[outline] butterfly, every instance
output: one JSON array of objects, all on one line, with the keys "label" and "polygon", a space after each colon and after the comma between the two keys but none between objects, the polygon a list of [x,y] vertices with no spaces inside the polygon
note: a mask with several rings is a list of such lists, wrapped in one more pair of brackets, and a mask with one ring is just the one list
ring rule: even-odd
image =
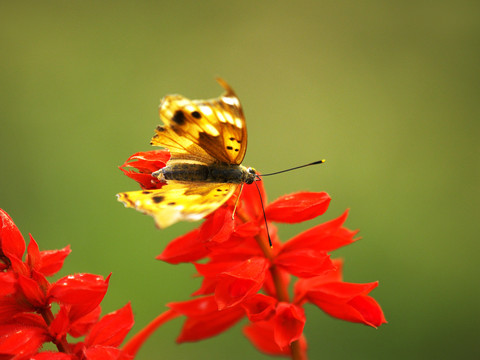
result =
[{"label": "butterfly", "polygon": [[220,207],[244,184],[252,184],[258,177],[255,170],[241,165],[246,152],[247,142],[247,132],[245,119],[239,99],[230,86],[224,80],[217,78],[218,83],[226,90],[220,97],[208,100],[190,100],[180,95],[169,95],[163,98],[160,104],[159,113],[163,125],[157,127],[150,145],[160,146],[169,150],[171,156],[165,167],[151,174],[166,185],[159,189],[127,192],[117,194],[118,199],[126,206],[152,216],[158,228],[165,228],[181,220],[194,221],[205,217]]}]

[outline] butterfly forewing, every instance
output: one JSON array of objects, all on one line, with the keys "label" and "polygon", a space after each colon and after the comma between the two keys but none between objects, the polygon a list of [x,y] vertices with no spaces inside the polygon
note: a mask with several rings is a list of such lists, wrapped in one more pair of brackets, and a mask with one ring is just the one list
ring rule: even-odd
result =
[{"label": "butterfly forewing", "polygon": [[170,126],[158,126],[156,130],[156,134],[151,141],[151,145],[161,146],[168,149],[171,155],[171,159],[180,160],[193,160],[202,163],[211,163],[216,162],[214,158],[210,156],[207,152],[194,142],[186,137],[182,137],[172,130]]},{"label": "butterfly forewing", "polygon": [[[159,112],[165,126],[158,129],[156,137],[151,141],[156,144],[168,147],[165,143],[167,139],[175,141],[170,133],[172,132],[184,139],[181,145],[188,152],[194,152],[197,156],[200,152],[205,152],[218,163],[241,164],[245,155],[247,142],[247,131],[242,109],[239,100],[233,91],[224,81],[219,79],[219,83],[225,88],[226,93],[217,99],[192,101],[180,95],[166,96],[162,101]],[[195,145],[189,147],[186,140]],[[167,133],[164,137],[162,133]],[[201,148],[199,152],[197,147]]]}]

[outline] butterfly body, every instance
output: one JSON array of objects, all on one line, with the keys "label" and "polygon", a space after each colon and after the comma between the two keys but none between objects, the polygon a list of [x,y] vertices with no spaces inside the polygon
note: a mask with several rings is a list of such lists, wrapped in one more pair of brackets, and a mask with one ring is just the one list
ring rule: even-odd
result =
[{"label": "butterfly body", "polygon": [[160,105],[159,112],[163,125],[157,127],[150,144],[167,148],[172,156],[165,166],[151,174],[165,184],[160,189],[127,192],[118,194],[118,198],[126,207],[130,207],[154,217],[156,224],[159,228],[164,228],[180,220],[192,221],[201,219],[211,213],[226,202],[243,183],[250,184],[256,180],[255,170],[241,165],[246,152],[247,140],[247,133],[245,120],[239,99],[229,85],[221,79],[216,79],[225,90],[225,93],[217,98],[206,100],[190,100],[180,95],[169,95],[163,98]]},{"label": "butterfly body", "polygon": [[209,165],[190,163],[176,163],[178,164],[169,165],[151,174],[156,177],[161,181],[175,181],[192,182],[217,183],[240,184],[244,183],[251,184],[255,179],[256,175],[254,170],[241,165],[221,164],[209,164]]}]

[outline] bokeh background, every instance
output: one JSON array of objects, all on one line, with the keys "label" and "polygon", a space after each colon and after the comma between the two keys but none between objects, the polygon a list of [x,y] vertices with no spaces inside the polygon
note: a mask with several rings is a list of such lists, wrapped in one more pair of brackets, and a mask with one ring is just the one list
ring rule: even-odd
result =
[{"label": "bokeh background", "polygon": [[[132,153],[151,149],[149,142],[158,121],[157,108],[161,96],[177,92],[194,99],[217,97],[222,91],[213,78],[220,75],[234,87],[244,105],[249,131],[249,147],[244,163],[266,173],[326,157],[327,164],[265,179],[269,199],[298,190],[327,191],[333,199],[327,214],[304,224],[280,227],[280,235],[285,240],[304,229],[340,215],[346,208],[352,209],[346,226],[361,230],[362,240],[334,254],[345,259],[345,281],[357,282],[381,281],[372,294],[382,306],[389,323],[378,330],[329,318],[315,307],[307,307],[306,335],[311,359],[372,359],[479,358],[479,285],[478,281],[479,227],[479,109],[480,2],[468,1],[339,2],[335,1],[250,1],[234,2],[205,0],[201,1],[1,1],[0,6],[0,206],[9,212],[26,237],[30,231],[43,249],[61,248],[70,243],[72,250],[61,275],[79,271],[113,276],[102,308],[108,313],[131,301],[138,331],[163,309],[166,302],[184,300],[200,285],[191,265],[169,266],[153,259],[169,241],[199,224],[182,223],[159,232],[151,219],[123,206],[115,200],[115,193],[138,188],[116,168]],[[197,343],[178,345],[174,342],[184,320],[176,319],[159,330],[139,353],[138,359],[266,359],[241,335],[241,323],[218,337]]]}]

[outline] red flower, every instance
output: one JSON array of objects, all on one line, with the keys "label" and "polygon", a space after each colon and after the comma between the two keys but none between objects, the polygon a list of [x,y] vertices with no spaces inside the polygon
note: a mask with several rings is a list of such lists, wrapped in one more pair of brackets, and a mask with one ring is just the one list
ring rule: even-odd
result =
[{"label": "red flower", "polygon": [[[89,274],[77,274],[64,277],[51,284],[46,278],[60,270],[66,257],[71,252],[69,247],[60,250],[40,251],[32,235],[27,248],[20,232],[6,212],[0,209],[0,288],[0,358],[25,359],[62,359],[77,360],[107,359],[125,360],[134,358],[118,348],[133,324],[133,318],[129,303],[122,309],[105,316],[99,321],[100,309],[99,305],[107,290],[109,277],[105,280],[100,276]],[[54,343],[60,352],[38,352],[42,345],[48,342]],[[85,341],[74,344],[67,342],[67,334],[76,337],[86,335]],[[52,311],[51,303],[57,303],[59,310],[55,315]],[[25,261],[21,260],[27,249]]]},{"label": "red flower", "polygon": [[336,261],[337,270],[325,276],[321,276],[307,279],[300,279],[295,286],[295,302],[300,303],[307,301],[314,304],[330,315],[337,318],[348,321],[362,323],[370,326],[377,327],[386,322],[380,306],[373,298],[367,295],[372,290],[378,285],[378,282],[363,284],[357,284],[342,282],[341,277],[342,262]]},{"label": "red flower", "polygon": [[219,310],[237,305],[247,298],[256,294],[261,288],[265,279],[265,274],[269,264],[265,258],[257,257],[253,257],[232,267],[225,271],[221,272],[218,276],[218,283],[215,288],[215,299]]},{"label": "red flower", "polygon": [[[123,165],[119,167],[124,173],[126,175],[139,183],[142,189],[152,189],[161,188],[165,183],[161,182],[155,177],[151,175],[154,172],[161,168],[165,167],[167,162],[170,158],[170,153],[166,150],[153,150],[155,151],[140,152],[136,153],[128,158]],[[138,172],[129,169],[134,167]]]},{"label": "red flower", "polygon": [[[270,221],[294,223],[311,219],[325,213],[331,198],[325,193],[314,193],[302,192],[284,196],[265,207],[269,231],[273,244],[273,249],[269,249],[262,209],[255,184],[244,187],[235,215],[235,220],[230,220],[235,198],[209,216],[200,227],[172,241],[157,258],[172,263],[191,262],[206,258],[208,262],[195,265],[199,275],[203,277],[202,287],[193,294],[205,296],[192,300],[168,305],[175,311],[187,317],[178,341],[193,341],[213,336],[225,330],[238,321],[240,317],[247,316],[252,323],[245,328],[245,333],[255,346],[267,353],[279,355],[291,355],[294,351],[297,358],[305,358],[306,344],[302,334],[306,320],[303,309],[304,302],[311,302],[329,314],[342,319],[377,326],[385,321],[379,305],[366,295],[376,284],[351,284],[342,282],[339,277],[340,262],[330,260],[330,252],[355,241],[356,232],[343,227],[348,211],[337,218],[305,231],[284,243],[280,243],[276,228]],[[295,285],[295,297],[291,301],[288,290],[289,274],[299,278]],[[263,185],[259,182],[259,190],[265,200]],[[258,293],[263,290],[269,296]]]}]

